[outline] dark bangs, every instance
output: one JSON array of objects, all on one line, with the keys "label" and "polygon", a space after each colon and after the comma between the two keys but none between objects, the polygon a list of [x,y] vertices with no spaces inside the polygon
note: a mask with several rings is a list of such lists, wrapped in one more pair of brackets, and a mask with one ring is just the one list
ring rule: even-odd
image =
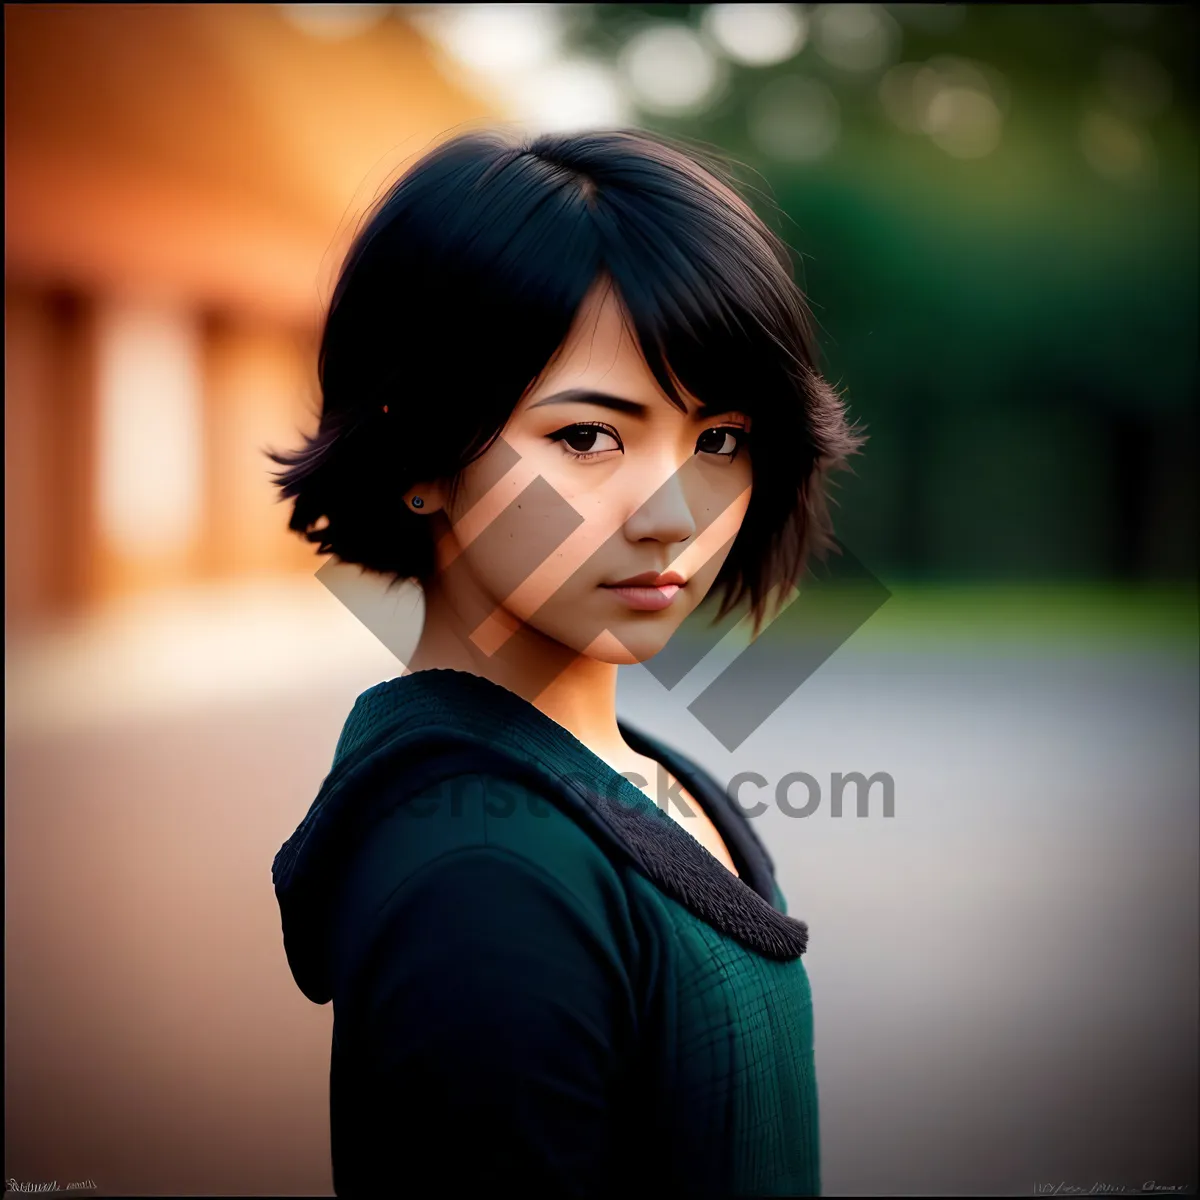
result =
[{"label": "dark bangs", "polygon": [[833,540],[825,492],[827,476],[861,445],[860,431],[848,424],[841,400],[818,371],[807,306],[793,279],[788,251],[739,195],[729,170],[712,155],[638,130],[527,137],[491,129],[467,133],[435,147],[403,175],[371,212],[345,260],[330,306],[318,361],[323,406],[318,433],[296,452],[269,454],[285,471],[275,477],[283,496],[295,499],[290,525],[324,552],[400,579],[429,579],[435,562],[428,523],[404,507],[402,494],[420,480],[454,479],[497,438],[519,400],[561,348],[588,288],[602,275],[612,281],[651,371],[672,403],[686,409],[677,384],[703,402],[749,414],[753,496],[742,528],[713,588],[721,599],[716,621],[748,599],[758,633],[772,588],[800,580],[809,553],[822,554]]}]

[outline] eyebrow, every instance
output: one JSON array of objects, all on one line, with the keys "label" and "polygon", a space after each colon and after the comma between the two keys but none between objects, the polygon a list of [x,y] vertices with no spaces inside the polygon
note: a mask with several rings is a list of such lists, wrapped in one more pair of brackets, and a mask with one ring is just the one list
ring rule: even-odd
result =
[{"label": "eyebrow", "polygon": [[[577,403],[589,404],[627,414],[645,420],[649,412],[648,406],[622,397],[585,388],[576,388],[556,393],[529,406],[531,410],[547,405]],[[706,419],[713,416],[741,410],[729,405],[701,403],[692,413],[693,419]]]}]

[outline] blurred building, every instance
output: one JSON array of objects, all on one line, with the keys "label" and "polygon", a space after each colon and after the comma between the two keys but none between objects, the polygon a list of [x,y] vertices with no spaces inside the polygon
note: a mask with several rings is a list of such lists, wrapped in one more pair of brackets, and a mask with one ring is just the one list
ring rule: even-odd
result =
[{"label": "blurred building", "polygon": [[317,417],[315,354],[322,310],[353,227],[374,196],[411,158],[458,124],[492,116],[488,103],[445,78],[421,32],[381,6],[347,6],[341,21],[324,6],[324,27],[292,17],[282,5],[27,5],[5,6],[6,212],[5,307],[6,629],[21,629],[135,590],[235,576],[315,570],[321,561],[286,527],[287,507],[277,500],[263,446],[292,446]]}]

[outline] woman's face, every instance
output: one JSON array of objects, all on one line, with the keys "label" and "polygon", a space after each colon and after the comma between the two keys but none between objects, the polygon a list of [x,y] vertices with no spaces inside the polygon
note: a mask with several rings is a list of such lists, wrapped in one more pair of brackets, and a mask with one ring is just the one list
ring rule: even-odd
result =
[{"label": "woman's face", "polygon": [[[689,410],[682,414],[664,395],[624,324],[617,296],[601,281],[590,290],[557,357],[519,402],[497,441],[462,473],[458,495],[440,523],[439,582],[452,605],[463,580],[491,614],[481,623],[471,621],[475,644],[491,655],[521,624],[595,661],[619,664],[641,662],[658,653],[711,587],[741,526],[750,499],[752,475],[749,447],[743,443],[751,421],[739,411],[701,412],[698,400],[681,391]],[[676,572],[683,582],[677,587],[638,593],[620,592],[612,586],[636,575]]]}]

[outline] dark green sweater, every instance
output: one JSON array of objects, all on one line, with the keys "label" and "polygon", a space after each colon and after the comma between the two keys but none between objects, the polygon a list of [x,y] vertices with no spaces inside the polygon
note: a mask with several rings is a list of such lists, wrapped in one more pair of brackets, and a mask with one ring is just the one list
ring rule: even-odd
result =
[{"label": "dark green sweater", "polygon": [[660,761],[704,808],[725,841],[741,877],[735,877],[675,821],[555,722],[509,690],[465,672],[437,670],[391,680],[360,695],[343,731],[332,768],[303,823],[277,854],[273,872],[289,963],[305,996],[334,1006],[330,1107],[334,1184],[338,1196],[513,1192],[517,1196],[819,1195],[819,1136],[805,924],[788,917],[771,861],[747,820],[712,777],[685,757],[621,721],[621,734],[635,751]]}]

